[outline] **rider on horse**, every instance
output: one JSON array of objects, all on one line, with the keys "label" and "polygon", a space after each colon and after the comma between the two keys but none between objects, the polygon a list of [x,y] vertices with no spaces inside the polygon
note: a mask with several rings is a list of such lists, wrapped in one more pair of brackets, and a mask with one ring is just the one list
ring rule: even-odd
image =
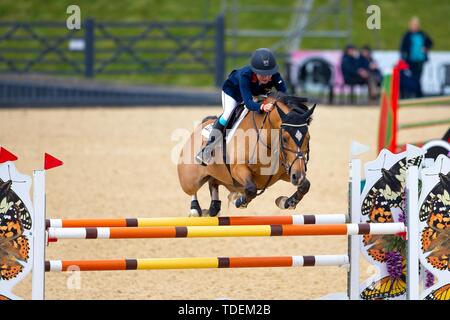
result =
[{"label": "rider on horse", "polygon": [[277,91],[286,92],[286,85],[279,72],[277,72],[278,68],[275,58],[271,50],[264,48],[258,48],[252,55],[250,65],[237,70],[232,71],[223,85],[222,90],[222,99],[223,113],[214,123],[211,134],[204,148],[197,154],[196,159],[198,162],[204,165],[210,164],[212,157],[212,152],[217,143],[221,141],[226,125],[236,106],[244,103],[245,107],[251,111],[270,112],[274,107],[272,103],[258,103],[253,100],[253,96],[265,95],[274,87]]}]

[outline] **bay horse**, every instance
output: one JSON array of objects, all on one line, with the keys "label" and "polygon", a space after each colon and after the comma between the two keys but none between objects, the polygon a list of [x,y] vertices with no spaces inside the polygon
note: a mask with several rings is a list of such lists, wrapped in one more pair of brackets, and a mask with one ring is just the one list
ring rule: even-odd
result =
[{"label": "bay horse", "polygon": [[[177,168],[180,185],[185,193],[191,196],[191,216],[197,216],[208,214],[213,217],[219,214],[221,207],[218,190],[220,184],[230,191],[228,198],[238,208],[245,208],[253,199],[279,180],[290,182],[298,189],[290,196],[279,196],[275,202],[280,209],[294,209],[310,188],[310,182],[306,177],[307,163],[309,159],[309,147],[310,135],[308,130],[316,104],[310,108],[305,105],[306,99],[277,92],[269,95],[266,100],[274,104],[274,109],[268,113],[262,113],[249,111],[243,119],[223,152],[223,142],[216,145],[214,157],[215,162],[207,166],[203,166],[195,161],[195,155],[199,152],[202,142],[202,130],[218,117],[206,117],[194,130],[190,137],[182,148]],[[208,181],[211,198],[210,209],[203,212],[197,199],[197,191]]]}]

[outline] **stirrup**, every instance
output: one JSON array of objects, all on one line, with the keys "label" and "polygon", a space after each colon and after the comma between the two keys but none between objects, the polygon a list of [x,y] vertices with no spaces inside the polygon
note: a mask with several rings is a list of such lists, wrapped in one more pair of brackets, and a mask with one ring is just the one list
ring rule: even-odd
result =
[{"label": "stirrup", "polygon": [[199,164],[203,166],[207,166],[207,163],[204,162],[203,155],[203,150],[202,150],[196,155],[195,159],[198,165]]},{"label": "stirrup", "polygon": [[[207,145],[197,154],[196,158],[197,162],[203,166],[207,166],[211,161],[213,157],[212,155],[213,147],[215,146]],[[205,160],[205,152],[209,149],[210,149],[208,153],[209,153],[209,156],[207,155]]]}]

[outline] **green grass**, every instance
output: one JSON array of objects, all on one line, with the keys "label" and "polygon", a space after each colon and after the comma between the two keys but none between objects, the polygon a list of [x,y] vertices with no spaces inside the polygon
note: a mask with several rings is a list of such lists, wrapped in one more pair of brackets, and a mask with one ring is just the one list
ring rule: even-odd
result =
[{"label": "green grass", "polygon": [[[54,20],[64,22],[67,16],[66,9],[69,4],[78,4],[81,9],[82,19],[92,17],[99,21],[156,21],[213,20],[221,8],[221,0],[131,0],[125,1],[113,0],[0,0],[0,20],[15,21],[31,21]],[[353,0],[351,19],[351,42],[358,46],[369,44],[374,48],[388,50],[398,50],[400,40],[407,27],[410,16],[417,15],[421,19],[423,28],[433,38],[435,45],[433,50],[450,50],[450,1],[442,0]],[[100,75],[100,79],[125,81],[133,83],[149,83],[197,86],[213,86],[213,75],[142,75],[128,74],[121,76]],[[290,25],[291,13],[275,13],[271,11],[259,13],[240,13],[236,15],[229,13],[226,17],[226,22],[230,28],[232,19],[236,19],[241,29],[271,29],[284,30]],[[340,49],[345,45],[346,40],[339,41],[327,39],[303,39],[302,48],[309,49]],[[349,20],[345,13],[340,15],[332,15],[324,17],[314,25],[313,30],[328,29],[345,26]],[[238,39],[237,46],[239,51],[249,52],[258,47],[271,47],[278,39],[274,38],[254,39]],[[379,5],[381,9],[381,30],[368,30],[366,26],[367,13],[366,9],[369,4]],[[238,0],[241,4],[260,6],[269,5],[280,7],[292,6],[297,0]],[[246,63],[247,59],[227,60],[227,72]],[[327,0],[314,0],[314,10],[318,10]],[[227,37],[226,49],[229,53],[235,44]],[[341,0],[342,4],[348,0]]]}]

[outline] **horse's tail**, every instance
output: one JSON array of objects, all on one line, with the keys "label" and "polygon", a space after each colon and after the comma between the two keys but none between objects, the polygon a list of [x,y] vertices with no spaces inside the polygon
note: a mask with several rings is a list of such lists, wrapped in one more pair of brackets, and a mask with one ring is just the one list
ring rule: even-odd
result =
[{"label": "horse's tail", "polygon": [[209,115],[211,116],[206,116],[206,117],[202,119],[201,123],[204,123],[209,120],[215,120],[219,117],[215,116]]}]

